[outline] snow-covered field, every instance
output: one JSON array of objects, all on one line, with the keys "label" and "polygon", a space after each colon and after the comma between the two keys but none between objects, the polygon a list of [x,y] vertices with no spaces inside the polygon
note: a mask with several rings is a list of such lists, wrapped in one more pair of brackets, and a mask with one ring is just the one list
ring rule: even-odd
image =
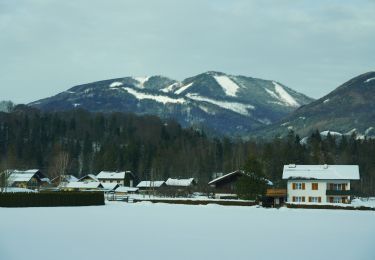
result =
[{"label": "snow-covered field", "polygon": [[107,202],[107,206],[43,208],[20,208],[16,209],[0,208],[0,259],[8,260],[35,259],[73,260],[98,259],[190,259],[216,259],[305,259],[357,259],[375,259],[375,211],[369,211],[278,209],[266,209],[254,207],[229,207],[214,205],[198,206],[140,203]]}]

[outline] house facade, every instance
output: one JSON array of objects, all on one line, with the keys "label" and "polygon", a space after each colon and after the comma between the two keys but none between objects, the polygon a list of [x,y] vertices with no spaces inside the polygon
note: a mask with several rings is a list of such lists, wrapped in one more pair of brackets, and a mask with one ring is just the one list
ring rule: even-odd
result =
[{"label": "house facade", "polygon": [[283,179],[287,181],[287,202],[290,203],[313,204],[326,203],[350,203],[350,199],[353,194],[350,183],[351,180],[359,180],[359,167],[356,165],[297,165],[291,164],[284,166],[283,175]]}]

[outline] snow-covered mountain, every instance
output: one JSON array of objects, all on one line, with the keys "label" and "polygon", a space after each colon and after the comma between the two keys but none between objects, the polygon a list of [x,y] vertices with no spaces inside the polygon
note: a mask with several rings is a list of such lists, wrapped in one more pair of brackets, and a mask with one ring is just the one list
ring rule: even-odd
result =
[{"label": "snow-covered mountain", "polygon": [[252,130],[272,123],[282,118],[302,105],[310,103],[312,99],[289,88],[278,82],[242,76],[234,76],[219,72],[207,72],[186,79],[180,82],[163,76],[139,77],[129,77],[100,81],[76,86],[55,96],[34,102],[29,105],[45,110],[51,111],[81,108],[96,112],[111,112],[115,111],[157,115],[162,118],[173,118],[184,126],[199,126],[219,134],[238,135],[246,135]]},{"label": "snow-covered mountain", "polygon": [[371,137],[375,137],[375,72],[369,72],[358,76],[346,82],[327,95],[309,104],[298,109],[281,121],[276,124],[269,126],[264,129],[257,131],[256,135],[265,136],[286,135],[290,129],[303,136],[309,135],[313,131],[320,130],[324,136],[329,132],[331,136],[342,136],[356,134],[358,138]]}]

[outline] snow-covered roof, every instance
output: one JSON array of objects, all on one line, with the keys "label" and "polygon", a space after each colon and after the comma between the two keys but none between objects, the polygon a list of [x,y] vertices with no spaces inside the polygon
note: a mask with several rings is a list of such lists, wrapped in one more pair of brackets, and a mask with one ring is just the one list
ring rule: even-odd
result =
[{"label": "snow-covered roof", "polygon": [[97,177],[96,176],[92,174],[87,174],[89,175],[86,175],[82,177],[77,181],[82,182],[86,181],[84,180],[88,178],[95,182],[98,182],[99,181]]},{"label": "snow-covered roof", "polygon": [[291,164],[289,165],[284,165],[283,175],[282,178],[285,179],[318,179],[329,180],[333,179],[342,180],[359,180],[360,176],[359,173],[359,169],[358,165],[297,165]]},{"label": "snow-covered roof", "polygon": [[144,188],[153,187],[157,188],[162,186],[165,182],[163,181],[142,181],[136,186],[139,188]]},{"label": "snow-covered roof", "polygon": [[233,175],[240,174],[245,174],[241,171],[237,170],[237,171],[232,172],[219,177],[212,180],[207,184],[210,185],[220,181]]},{"label": "snow-covered roof", "polygon": [[119,186],[116,190],[115,188],[115,192],[135,192],[139,190],[139,189],[135,187]]},{"label": "snow-covered roof", "polygon": [[176,179],[170,178],[166,181],[166,185],[169,186],[176,186],[187,187],[193,185],[195,181],[194,178],[182,179]]},{"label": "snow-covered roof", "polygon": [[77,182],[78,181],[78,177],[77,179],[74,175],[66,175],[63,177],[65,181],[70,182]]},{"label": "snow-covered roof", "polygon": [[103,188],[103,185],[99,182],[69,182],[71,183],[67,183],[65,187],[68,188],[75,188],[92,189]]},{"label": "snow-covered roof", "polygon": [[12,187],[8,187],[2,192],[11,193],[35,193],[36,191],[29,189],[24,188]]},{"label": "snow-covered roof", "polygon": [[[15,182],[28,182],[40,171],[37,169],[32,169],[30,170],[12,170],[8,178],[9,185],[11,185]],[[37,176],[38,178],[40,177],[38,176]],[[44,177],[43,175],[42,177]]]},{"label": "snow-covered roof", "polygon": [[95,177],[100,180],[101,179],[124,179],[126,175],[127,174],[131,174],[131,171],[115,172],[102,171]]},{"label": "snow-covered roof", "polygon": [[120,186],[116,183],[101,183],[101,185],[102,185],[104,189],[109,191],[114,190]]},{"label": "snow-covered roof", "polygon": [[[244,176],[248,175],[243,172],[245,171],[238,170],[233,172],[232,172],[219,177],[210,181],[208,184],[209,185],[219,182],[222,180],[230,177],[237,174],[246,175]],[[265,178],[261,178],[268,184],[266,185],[273,186],[273,182]]]}]

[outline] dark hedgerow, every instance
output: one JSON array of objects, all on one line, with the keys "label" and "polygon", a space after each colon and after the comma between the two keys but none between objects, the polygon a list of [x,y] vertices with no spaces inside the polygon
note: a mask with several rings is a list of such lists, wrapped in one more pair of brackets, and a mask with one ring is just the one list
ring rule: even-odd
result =
[{"label": "dark hedgerow", "polygon": [[104,205],[104,192],[43,192],[41,193],[0,193],[0,207],[46,207],[69,206],[83,206]]},{"label": "dark hedgerow", "polygon": [[286,206],[289,208],[294,208],[313,209],[334,209],[339,210],[337,209],[346,210],[370,210],[375,211],[375,208],[367,207],[363,206],[357,207],[352,206],[348,206],[342,207],[344,206],[330,205],[316,205],[298,204],[291,204],[287,203]]}]

